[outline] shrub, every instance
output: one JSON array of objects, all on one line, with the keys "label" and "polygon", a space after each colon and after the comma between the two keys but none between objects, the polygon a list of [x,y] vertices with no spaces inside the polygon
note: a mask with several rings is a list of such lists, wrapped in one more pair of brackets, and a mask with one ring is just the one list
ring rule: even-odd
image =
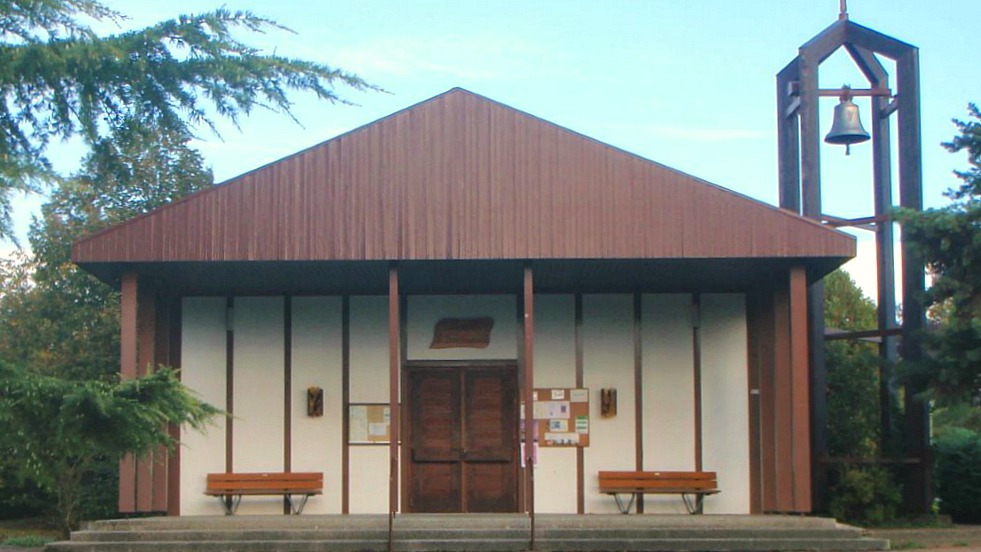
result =
[{"label": "shrub", "polygon": [[978,506],[981,502],[981,436],[967,429],[958,428],[945,433],[935,444],[935,474],[937,486],[937,494],[940,501],[941,512],[950,515],[955,522],[966,523],[981,523],[981,510]]},{"label": "shrub", "polygon": [[832,486],[829,510],[834,517],[840,520],[860,525],[877,525],[895,519],[897,508],[902,501],[901,488],[893,479],[891,472],[885,468],[873,466],[845,466],[836,471],[836,483]]}]

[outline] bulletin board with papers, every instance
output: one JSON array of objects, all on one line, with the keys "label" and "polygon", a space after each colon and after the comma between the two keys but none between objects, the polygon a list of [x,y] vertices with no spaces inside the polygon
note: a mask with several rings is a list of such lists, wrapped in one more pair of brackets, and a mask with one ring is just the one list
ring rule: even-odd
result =
[{"label": "bulletin board with papers", "polygon": [[388,404],[378,403],[380,404],[349,404],[349,430],[348,443],[353,444],[386,444],[390,442],[391,436],[391,410]]},{"label": "bulletin board with papers", "polygon": [[[589,390],[581,388],[536,388],[533,393],[534,441],[541,447],[589,447],[590,420],[589,415]],[[520,413],[524,416],[523,406]],[[522,433],[525,426],[522,422]]]}]

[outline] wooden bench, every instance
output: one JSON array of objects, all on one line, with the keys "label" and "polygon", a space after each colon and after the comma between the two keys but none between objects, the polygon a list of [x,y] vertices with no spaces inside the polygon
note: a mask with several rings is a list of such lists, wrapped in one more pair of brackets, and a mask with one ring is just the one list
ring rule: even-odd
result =
[{"label": "wooden bench", "polygon": [[[702,512],[702,503],[704,496],[719,493],[716,472],[649,471],[599,471],[599,484],[600,492],[613,495],[621,513],[628,514],[638,494],[680,494],[688,512],[694,514]],[[630,494],[630,499],[625,504],[621,499],[620,494]]]},{"label": "wooden bench", "polygon": [[[292,514],[300,515],[309,497],[322,494],[323,486],[323,473],[301,472],[285,473],[265,472],[263,473],[211,473],[207,475],[206,495],[218,497],[222,504],[226,515],[234,515],[243,495],[281,495],[286,498]],[[294,496],[303,496],[298,502],[294,502]]]}]

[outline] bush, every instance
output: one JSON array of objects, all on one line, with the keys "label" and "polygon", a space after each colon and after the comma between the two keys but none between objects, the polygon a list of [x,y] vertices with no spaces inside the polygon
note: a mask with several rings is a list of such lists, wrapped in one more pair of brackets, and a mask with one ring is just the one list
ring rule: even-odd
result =
[{"label": "bush", "polygon": [[829,508],[831,515],[840,520],[859,525],[879,525],[895,518],[897,508],[902,501],[901,488],[894,480],[890,471],[882,467],[846,466],[839,469],[835,475],[837,480],[830,490],[831,497]]},{"label": "bush", "polygon": [[11,476],[10,471],[0,470],[0,520],[20,519],[44,515],[50,512],[56,499],[53,494],[29,481],[21,481]]},{"label": "bush", "polygon": [[981,522],[981,480],[981,436],[967,429],[957,428],[946,433],[935,443],[935,474],[937,485],[937,495],[940,500],[941,512],[950,515],[955,522],[966,523],[977,523]]}]

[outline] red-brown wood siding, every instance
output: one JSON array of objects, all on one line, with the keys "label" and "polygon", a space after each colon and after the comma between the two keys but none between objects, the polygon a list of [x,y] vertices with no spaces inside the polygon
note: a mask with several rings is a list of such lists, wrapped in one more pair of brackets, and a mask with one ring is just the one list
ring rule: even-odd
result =
[{"label": "red-brown wood siding", "polygon": [[807,281],[806,273],[804,267],[795,267],[790,270],[790,336],[791,358],[791,392],[793,407],[793,432],[794,512],[809,512],[812,506],[811,481],[809,373]]},{"label": "red-brown wood siding", "polygon": [[749,410],[748,422],[749,428],[750,472],[749,476],[750,486],[750,514],[763,514],[762,491],[761,485],[762,477],[761,415],[761,386],[763,326],[764,311],[763,306],[765,294],[753,289],[746,297],[747,329],[747,380],[749,384],[749,394],[748,398]]},{"label": "red-brown wood siding", "polygon": [[758,413],[750,412],[751,468],[758,476],[751,476],[751,482],[758,491],[751,492],[754,513],[760,506],[763,512],[790,512],[805,513],[811,510],[808,383],[806,274],[802,268],[797,267],[776,276],[773,282],[763,284],[748,296],[750,383],[752,389],[758,384],[758,401],[750,396],[750,407],[759,409]]},{"label": "red-brown wood siding", "polygon": [[474,94],[456,89],[413,107],[91,237],[76,244],[73,258],[80,263],[151,261],[480,259],[599,258],[849,257],[854,253],[853,239],[791,214],[601,143]]},{"label": "red-brown wood siding", "polygon": [[[156,298],[153,290],[144,285],[139,285],[137,295],[137,346],[136,375],[140,377],[145,376],[148,372],[149,367],[153,366],[155,359]],[[136,477],[136,511],[143,512],[153,511],[155,451],[151,451],[137,460]]]},{"label": "red-brown wood siding", "polygon": [[[126,379],[136,378],[137,356],[137,322],[138,302],[137,298],[138,284],[137,275],[133,272],[123,273],[121,285],[120,361],[121,378]],[[120,462],[119,496],[118,507],[121,513],[128,513],[136,511],[136,461],[132,455],[125,455]]]}]

